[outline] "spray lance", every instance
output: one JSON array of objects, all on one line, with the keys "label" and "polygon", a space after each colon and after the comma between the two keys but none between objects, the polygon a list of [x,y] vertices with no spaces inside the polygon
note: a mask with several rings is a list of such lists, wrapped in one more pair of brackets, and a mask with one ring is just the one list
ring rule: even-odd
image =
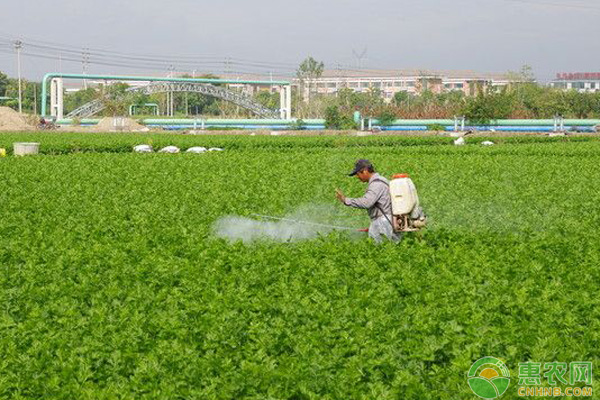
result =
[{"label": "spray lance", "polygon": [[[392,204],[392,220],[389,221],[392,226],[394,231],[398,233],[405,232],[415,232],[425,227],[427,223],[427,217],[424,212],[419,203],[419,199],[416,188],[413,182],[407,174],[394,174],[388,185]],[[339,230],[345,230],[359,232],[369,232],[368,228],[361,229],[292,219],[258,214],[252,214],[252,216],[268,219],[306,225],[316,226]]]},{"label": "spray lance", "polygon": [[334,225],[325,224],[313,222],[298,220],[287,218],[277,217],[258,214],[251,214],[251,216],[267,219],[275,220],[280,221],[284,221],[299,224],[316,226],[334,229],[339,230],[345,230],[363,232],[368,232],[368,228],[361,229]]}]

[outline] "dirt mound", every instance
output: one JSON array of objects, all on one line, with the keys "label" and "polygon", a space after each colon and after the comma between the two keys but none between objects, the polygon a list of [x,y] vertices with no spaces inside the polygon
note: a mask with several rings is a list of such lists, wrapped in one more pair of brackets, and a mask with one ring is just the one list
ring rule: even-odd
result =
[{"label": "dirt mound", "polygon": [[134,120],[129,118],[119,117],[106,117],[101,119],[95,127],[95,130],[99,132],[119,132],[123,131],[125,132],[146,131],[149,129]]},{"label": "dirt mound", "polygon": [[30,130],[34,129],[34,126],[30,125],[25,117],[12,109],[8,107],[0,107],[0,131],[15,131]]}]

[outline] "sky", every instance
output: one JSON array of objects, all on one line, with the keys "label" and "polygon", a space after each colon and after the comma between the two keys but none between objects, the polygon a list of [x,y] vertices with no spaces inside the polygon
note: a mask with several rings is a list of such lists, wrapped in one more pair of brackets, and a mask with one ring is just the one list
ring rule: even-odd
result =
[{"label": "sky", "polygon": [[110,0],[96,1],[86,0],[18,1],[0,0],[5,3],[0,14],[0,71],[16,77],[16,57],[11,41],[23,40],[22,72],[25,78],[39,80],[47,72],[82,73],[82,48],[90,49],[88,73],[108,73],[150,75],[165,75],[170,68],[182,72],[261,72],[274,75],[291,74],[300,62],[309,55],[325,63],[326,68],[420,69],[427,70],[472,70],[482,72],[518,71],[525,64],[530,65],[539,81],[549,81],[558,72],[599,72],[600,1],[596,0],[375,0],[368,1],[344,0],[252,0],[195,1],[191,0]]}]

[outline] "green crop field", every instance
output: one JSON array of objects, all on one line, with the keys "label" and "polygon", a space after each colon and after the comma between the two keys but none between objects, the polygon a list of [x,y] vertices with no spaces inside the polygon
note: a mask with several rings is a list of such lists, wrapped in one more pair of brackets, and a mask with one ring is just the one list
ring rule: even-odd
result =
[{"label": "green crop field", "polygon": [[[0,148],[17,141],[39,140],[43,155],[0,158],[0,399],[419,399],[475,399],[465,379],[472,362],[487,355],[501,358],[511,370],[511,385],[502,399],[517,399],[518,362],[595,361],[600,360],[600,141],[593,139],[492,139],[500,144],[487,148],[473,142],[461,148],[452,146],[449,138],[237,137],[162,135],[47,134],[0,134]],[[326,211],[328,222],[361,228],[368,225],[367,213],[342,207],[333,196],[337,186],[353,197],[363,194],[364,186],[346,175],[357,158],[369,158],[383,175],[410,172],[431,222],[425,232],[406,236],[401,243],[375,246],[363,236],[336,231],[308,240],[285,242],[262,240],[250,243],[230,242],[215,235],[212,226],[221,216],[261,214],[284,216],[308,207]],[[132,144],[175,145],[185,148],[195,145],[224,147],[225,151],[202,154],[133,154]]]}]

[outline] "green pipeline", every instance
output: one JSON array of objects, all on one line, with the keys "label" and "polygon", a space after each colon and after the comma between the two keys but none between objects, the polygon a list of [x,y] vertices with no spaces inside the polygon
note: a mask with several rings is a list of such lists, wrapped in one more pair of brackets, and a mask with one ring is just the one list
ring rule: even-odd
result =
[{"label": "green pipeline", "polygon": [[[529,119],[501,119],[497,120],[492,120],[487,124],[476,124],[466,121],[466,125],[472,125],[503,126],[553,126],[556,120],[552,119],[541,119],[537,120]],[[426,126],[439,124],[445,126],[454,126],[456,120],[450,119],[424,119],[420,120],[406,119],[397,119],[390,126]],[[566,126],[594,126],[600,124],[600,120],[596,119],[565,119],[562,123]],[[379,121],[373,118],[372,123],[374,125],[379,125]]]},{"label": "green pipeline", "polygon": [[[195,125],[193,124],[201,125],[202,123],[210,125],[285,125],[295,123],[295,120],[290,121],[278,119],[195,119],[143,119],[140,123],[147,125]],[[322,125],[326,122],[322,119],[307,119],[301,121],[302,125]]]},{"label": "green pipeline", "polygon": [[47,90],[48,83],[55,78],[73,79],[80,80],[88,79],[121,81],[166,82],[179,82],[202,83],[246,84],[269,85],[290,85],[290,81],[264,81],[220,79],[194,78],[165,78],[155,77],[133,76],[107,75],[68,74],[58,73],[49,73],[44,76],[42,83],[41,112],[41,116],[47,116],[47,99],[48,95]]},{"label": "green pipeline", "polygon": [[[265,126],[274,125],[285,125],[297,123],[307,126],[321,126],[325,124],[325,119],[314,119],[294,120],[290,121],[277,119],[189,119],[144,119],[139,121],[146,125],[176,125],[199,126],[203,124],[214,126],[243,125],[261,125]],[[489,126],[554,126],[554,120],[550,119],[540,120],[522,119],[506,120],[495,120],[490,122]],[[444,126],[454,126],[454,120],[446,119],[436,119],[406,120],[394,120],[391,126],[426,126],[438,124]],[[586,127],[600,125],[600,120],[596,119],[567,119],[563,121],[564,126],[579,126]],[[81,119],[79,123],[86,125],[97,124],[99,119]],[[60,124],[73,124],[73,119],[61,119],[56,122]],[[372,120],[373,126],[380,123],[376,120]]]}]

